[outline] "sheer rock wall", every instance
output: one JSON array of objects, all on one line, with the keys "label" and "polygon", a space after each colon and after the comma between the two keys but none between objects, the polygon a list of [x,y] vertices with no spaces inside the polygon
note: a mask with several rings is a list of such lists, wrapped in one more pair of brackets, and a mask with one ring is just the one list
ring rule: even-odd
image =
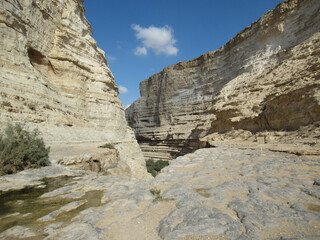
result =
[{"label": "sheer rock wall", "polygon": [[141,97],[126,110],[126,117],[130,125],[134,130],[138,141],[146,157],[164,159],[170,159],[182,153],[190,152],[199,147],[199,139],[213,133],[225,133],[232,130],[247,130],[253,133],[264,131],[297,131],[300,127],[315,123],[320,120],[320,80],[320,50],[320,1],[314,0],[290,0],[280,4],[273,10],[267,12],[257,21],[239,33],[232,39],[218,50],[206,53],[195,59],[170,66],[140,83]]},{"label": "sheer rock wall", "polygon": [[127,125],[124,110],[118,96],[118,90],[103,51],[97,47],[96,41],[92,37],[92,29],[84,15],[83,0],[0,0],[0,7],[0,88],[1,130],[9,122],[21,122],[31,129],[38,128],[46,142],[50,144],[57,144],[95,142],[105,142],[114,144],[119,151],[120,159],[128,165],[131,169],[133,177],[143,177],[145,170],[143,157],[132,131]]}]

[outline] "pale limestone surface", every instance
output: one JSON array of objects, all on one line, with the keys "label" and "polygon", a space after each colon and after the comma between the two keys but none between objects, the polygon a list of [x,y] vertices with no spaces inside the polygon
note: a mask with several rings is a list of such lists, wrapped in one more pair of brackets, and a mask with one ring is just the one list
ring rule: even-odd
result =
[{"label": "pale limestone surface", "polygon": [[1,130],[3,130],[7,123],[18,122],[25,124],[28,129],[38,128],[46,142],[50,145],[62,144],[68,152],[69,144],[98,142],[114,144],[119,151],[120,159],[130,166],[132,177],[145,178],[144,160],[131,129],[127,126],[124,110],[118,96],[118,90],[103,51],[97,47],[96,41],[92,37],[92,29],[84,15],[85,10],[82,4],[83,0],[67,0],[63,1],[55,0],[7,0],[0,0],[0,33],[1,37],[0,46],[0,116]]},{"label": "pale limestone surface", "polygon": [[[243,145],[240,150],[238,145],[217,143],[221,138],[239,140],[246,139],[252,141],[257,137],[274,138],[279,140],[306,136],[318,139],[318,127],[315,121],[302,128],[301,134],[293,133],[286,137],[287,131],[275,131],[274,135],[268,135],[263,128],[259,136],[245,130],[236,129],[217,136],[211,134],[201,142],[217,147],[203,149],[176,159],[153,180],[133,179],[129,180],[55,165],[39,169],[26,170],[14,175],[0,177],[0,190],[5,192],[30,186],[43,187],[43,177],[75,176],[69,183],[55,190],[45,193],[35,200],[35,204],[46,202],[49,204],[70,198],[70,202],[32,221],[7,229],[0,233],[0,239],[22,239],[27,238],[75,240],[82,239],[150,240],[163,239],[173,240],[212,239],[320,239],[320,233],[320,178],[320,166],[319,157],[308,157],[270,151],[261,146]],[[99,110],[99,116],[94,114],[89,117],[83,112],[94,109],[96,103],[90,102],[90,108],[81,113],[73,107],[72,116],[63,111],[69,107],[50,101],[55,97],[62,99],[60,103],[72,105],[72,98],[81,97],[81,90],[78,95],[73,93],[78,88],[63,86],[71,92],[66,98],[64,90],[52,92],[51,88],[60,86],[49,81],[60,79],[42,76],[43,62],[33,61],[33,65],[23,58],[16,58],[14,53],[24,54],[15,49],[8,51],[3,47],[26,41],[32,43],[32,47],[41,46],[41,40],[31,41],[38,35],[27,32],[32,21],[20,9],[28,5],[31,1],[18,1],[0,1],[1,16],[0,27],[7,28],[17,35],[17,42],[9,41],[4,45],[1,40],[1,59],[9,59],[0,63],[1,79],[1,96],[4,101],[11,101],[12,106],[1,105],[1,119],[11,118],[16,121],[26,119],[30,128],[37,126],[42,131],[45,138],[52,146],[51,159],[57,161],[64,156],[72,157],[76,154],[95,153],[98,146],[108,142],[113,143],[121,155],[115,172],[130,166],[134,176],[143,176],[143,168],[135,168],[133,156],[138,156],[139,152],[130,129],[124,130],[127,136],[115,132],[105,137],[103,129],[113,129],[103,117],[107,110]],[[294,50],[297,46],[278,53],[280,57],[287,56],[286,65],[276,64],[280,72],[286,69],[296,74],[297,78],[293,78],[294,87],[305,86],[304,90],[316,92],[318,84],[317,72],[307,68],[317,69],[318,53],[313,49],[318,49],[318,32],[303,40],[306,47],[301,53]],[[304,1],[289,1],[290,7],[287,12],[284,4],[279,10],[278,17],[290,15],[283,20],[290,26],[302,24],[318,27],[313,21],[301,21],[314,13],[319,5],[317,1]],[[264,86],[268,91],[255,92],[235,81],[228,91],[232,92],[238,83],[240,88],[235,94],[223,99],[230,108],[234,107],[244,111],[252,99],[237,99],[241,92],[266,96],[276,90],[274,81],[268,82],[266,77],[261,77]],[[66,4],[59,9],[71,18],[77,11],[68,12],[68,6],[81,6],[79,1],[61,0],[48,2],[33,1],[32,16],[42,18],[46,8],[50,9],[50,4]],[[199,92],[185,86],[188,103],[171,102],[170,106],[184,107],[186,111],[193,102],[191,96],[210,99],[210,95],[205,95],[203,89],[214,91],[207,85],[205,73],[202,75],[203,85],[194,85],[200,88]],[[85,198],[92,191],[101,193],[98,206],[79,211],[86,206]],[[21,214],[16,212],[5,216],[1,216],[0,224],[18,219],[33,219],[33,213]],[[221,49],[214,53],[208,53],[202,57],[212,61],[220,61],[227,66],[230,62],[222,59],[227,49]],[[51,109],[46,106],[35,110],[19,101],[32,102],[36,99],[46,101]],[[285,81],[287,75],[279,73],[282,86],[278,86],[284,94],[293,94]],[[214,70],[212,66],[203,64],[214,74],[236,74],[225,67]],[[109,110],[120,104],[117,97],[107,100],[100,99]],[[206,121],[201,115],[203,111],[212,107],[209,103],[193,115],[195,122]],[[65,60],[66,68],[59,74],[73,76],[72,64]],[[183,131],[187,130],[189,115],[180,116]],[[185,63],[181,63],[183,76],[189,64],[197,63],[202,58]],[[310,116],[318,116],[317,105],[309,104],[311,108]],[[52,66],[56,66],[56,72],[65,65],[52,59]],[[305,94],[306,101],[312,104],[316,94]],[[222,80],[221,92],[234,81]],[[219,106],[221,94],[211,92],[213,98]],[[156,200],[149,190],[160,190],[160,197]],[[67,126],[57,124],[59,119],[68,119],[73,123],[66,122]],[[39,81],[48,81],[50,89],[37,83],[36,76]],[[250,44],[243,39],[239,35],[237,44]],[[27,24],[19,25],[15,18],[23,18]],[[215,119],[208,121],[208,129],[215,128],[211,123],[219,120]],[[297,2],[301,3],[297,11],[290,9]],[[230,104],[232,99],[241,100],[241,104]],[[263,34],[259,29],[252,32],[253,36]],[[297,101],[296,105],[307,109],[307,105]],[[47,116],[44,121],[37,122],[38,116]],[[235,53],[229,53],[229,58],[241,57]],[[57,141],[78,141],[67,145]],[[307,33],[302,30],[296,34],[297,38]],[[68,44],[63,43],[60,50],[62,54]],[[2,23],[5,15],[12,23]],[[30,67],[41,73],[30,74]],[[264,60],[271,62],[278,54]],[[98,119],[105,123],[103,127],[97,124]],[[74,25],[76,29],[81,27],[81,21]],[[274,102],[269,99],[266,103],[271,107]],[[49,221],[36,221],[45,216]],[[305,8],[303,17],[298,10]],[[115,93],[111,84],[106,87]],[[30,75],[29,83],[23,75]],[[264,65],[262,53],[262,60],[255,63]],[[82,41],[80,37],[72,40],[76,42]],[[88,51],[82,59],[91,56]],[[178,93],[175,99],[184,99]],[[118,135],[119,139],[113,139],[112,134]],[[206,71],[201,67],[194,67],[200,71]],[[51,31],[46,32],[44,27],[43,32],[50,36]],[[88,74],[90,81],[95,74]],[[248,126],[254,126],[253,122],[248,121]],[[290,24],[298,16],[300,20]],[[53,18],[55,23],[59,24],[58,18]],[[215,54],[221,58],[209,58]],[[216,114],[208,113],[208,119]],[[82,66],[80,59],[76,68]],[[300,57],[295,60],[290,54]],[[30,90],[26,95],[22,89]],[[302,125],[296,120],[292,124]],[[4,38],[9,31],[3,31]],[[44,57],[50,60],[50,53]],[[185,144],[178,138],[178,144]],[[20,12],[11,16],[12,11]],[[75,76],[83,76],[80,71]],[[186,81],[191,79],[186,73]],[[306,74],[305,78],[300,77],[302,73]],[[249,76],[255,72],[247,71]],[[255,54],[252,60],[258,60]],[[230,44],[231,51],[235,45]],[[305,85],[299,82],[304,79]],[[248,57],[252,53],[248,49]],[[314,53],[309,55],[303,51]],[[159,101],[158,107],[163,108]],[[241,118],[238,124],[243,124]],[[197,140],[203,135],[199,134]]]},{"label": "pale limestone surface", "polygon": [[[199,148],[199,139],[213,133],[224,133],[234,130],[247,130],[252,134],[266,131],[275,133],[280,132],[300,131],[301,127],[320,121],[320,50],[320,0],[290,0],[280,4],[273,10],[268,12],[250,26],[239,33],[225,45],[215,51],[206,53],[198,58],[168,66],[160,72],[141,82],[140,89],[141,97],[126,110],[126,116],[130,126],[134,129],[138,141],[147,158],[161,159],[171,159],[182,152],[186,153]],[[295,143],[295,139],[281,139],[285,142]],[[313,129],[319,132],[319,122]],[[313,140],[319,146],[319,136]],[[293,132],[291,135],[300,135]]]},{"label": "pale limestone surface", "polygon": [[[165,239],[169,240],[240,239],[254,240],[304,239],[317,240],[320,236],[320,157],[308,157],[257,149],[242,149],[226,144],[213,148],[201,149],[173,160],[155,179],[147,181],[134,179],[126,180],[111,176],[105,176],[95,173],[86,174],[73,170],[60,171],[62,175],[73,173],[74,178],[66,185],[44,194],[34,200],[34,204],[48,202],[49,205],[70,198],[68,203],[34,219],[32,211],[28,216],[17,213],[1,216],[0,225],[15,219],[31,219],[24,224],[10,228],[0,233],[0,238],[22,239],[26,236],[45,236],[44,239],[67,239],[150,240]],[[54,170],[50,172],[50,168],[23,171],[10,178],[24,175],[26,182],[38,180],[44,175],[52,176]],[[72,216],[72,212],[84,207],[84,196],[93,191],[98,191],[102,194],[96,198],[99,202],[98,206],[82,209]],[[160,190],[160,196],[156,199],[149,190]],[[8,178],[3,176],[0,180],[0,189],[5,182]]]},{"label": "pale limestone surface", "polygon": [[111,169],[117,167],[119,159],[119,155],[116,149],[98,149],[100,150],[98,153],[97,149],[93,154],[88,154],[79,155],[71,157],[65,157],[59,160],[58,163],[60,164],[69,166],[73,168],[78,169],[88,170],[96,172],[107,172],[108,169]]}]

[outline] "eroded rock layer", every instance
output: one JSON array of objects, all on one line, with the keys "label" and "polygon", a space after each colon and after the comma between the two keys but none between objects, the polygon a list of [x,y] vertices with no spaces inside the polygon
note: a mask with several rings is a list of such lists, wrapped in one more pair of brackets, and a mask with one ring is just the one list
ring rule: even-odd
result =
[{"label": "eroded rock layer", "polygon": [[3,129],[8,122],[20,122],[26,124],[28,128],[38,128],[47,143],[88,142],[105,142],[114,144],[119,151],[120,159],[130,166],[133,176],[143,175],[144,169],[143,157],[132,132],[127,125],[123,108],[118,96],[118,89],[102,50],[98,48],[96,42],[91,36],[92,32],[91,27],[84,15],[83,0],[48,1],[32,0],[0,0],[0,72],[1,128]]},{"label": "eroded rock layer", "polygon": [[178,154],[188,152],[199,147],[199,139],[214,133],[224,133],[234,130],[245,130],[254,134],[261,131],[276,132],[286,132],[299,131],[300,127],[315,124],[314,129],[319,133],[320,107],[320,50],[320,1],[314,0],[290,0],[280,4],[273,10],[268,12],[250,26],[242,31],[225,45],[215,51],[206,53],[195,59],[170,66],[140,83],[141,97],[126,110],[126,117],[147,157],[169,159]]}]

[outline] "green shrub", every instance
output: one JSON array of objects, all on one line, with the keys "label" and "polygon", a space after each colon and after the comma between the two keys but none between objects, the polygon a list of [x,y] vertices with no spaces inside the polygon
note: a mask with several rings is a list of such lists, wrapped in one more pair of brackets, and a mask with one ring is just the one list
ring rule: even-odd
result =
[{"label": "green shrub", "polygon": [[159,172],[160,170],[169,165],[169,162],[168,161],[158,160],[159,161],[155,162],[154,169]]},{"label": "green shrub", "polygon": [[154,166],[155,162],[154,164],[153,160],[150,159],[146,161],[147,172],[150,173],[154,178],[157,174],[157,171],[154,170]]},{"label": "green shrub", "polygon": [[4,136],[0,136],[0,175],[16,173],[25,169],[32,168],[38,168],[44,166],[46,166],[50,164],[48,157],[49,152],[51,148],[46,148],[44,142],[42,138],[38,137],[39,132],[36,130],[29,132],[23,129],[21,125],[18,124],[14,125],[8,124]]},{"label": "green shrub", "polygon": [[111,144],[107,143],[101,146],[98,147],[100,148],[106,148],[111,149],[115,149],[115,147]]},{"label": "green shrub", "polygon": [[151,159],[147,160],[146,163],[147,170],[154,178],[161,170],[161,169],[169,165],[169,162],[167,161],[159,160],[155,162]]},{"label": "green shrub", "polygon": [[153,200],[156,201],[162,200],[162,196],[160,194],[160,190],[156,189],[151,189],[150,191],[153,196],[154,194],[155,199]]},{"label": "green shrub", "polygon": [[160,190],[156,189],[151,189],[150,191],[152,195],[154,195],[156,197],[160,196]]}]

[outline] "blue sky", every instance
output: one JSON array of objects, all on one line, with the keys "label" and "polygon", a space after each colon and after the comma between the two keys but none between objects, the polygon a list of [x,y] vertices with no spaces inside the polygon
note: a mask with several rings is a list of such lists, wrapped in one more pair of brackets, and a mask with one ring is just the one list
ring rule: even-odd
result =
[{"label": "blue sky", "polygon": [[106,57],[117,84],[120,88],[120,98],[125,107],[140,97],[139,82],[160,71],[165,67],[179,62],[195,58],[206,52],[216,50],[226,43],[240,31],[258,19],[261,15],[275,7],[281,0],[275,0],[156,0],[85,0],[84,5],[86,9],[85,15],[93,28],[93,36],[97,42],[98,46],[106,52]]}]

